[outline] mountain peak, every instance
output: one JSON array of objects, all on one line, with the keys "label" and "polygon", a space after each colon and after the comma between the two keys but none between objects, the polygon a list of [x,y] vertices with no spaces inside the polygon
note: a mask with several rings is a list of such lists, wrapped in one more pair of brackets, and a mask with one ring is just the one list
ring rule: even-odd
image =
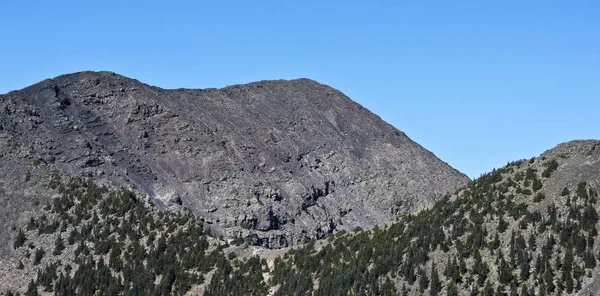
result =
[{"label": "mountain peak", "polygon": [[10,115],[0,119],[3,131],[28,148],[36,158],[62,171],[123,187],[132,187],[147,195],[162,209],[187,209],[206,222],[206,227],[216,235],[249,238],[253,244],[274,248],[283,247],[325,237],[335,231],[371,226],[391,219],[466,183],[468,178],[438,159],[431,153],[336,89],[305,78],[290,80],[268,80],[216,89],[161,89],[115,73],[86,71],[54,77],[20,91],[8,93],[0,105],[10,111]]}]

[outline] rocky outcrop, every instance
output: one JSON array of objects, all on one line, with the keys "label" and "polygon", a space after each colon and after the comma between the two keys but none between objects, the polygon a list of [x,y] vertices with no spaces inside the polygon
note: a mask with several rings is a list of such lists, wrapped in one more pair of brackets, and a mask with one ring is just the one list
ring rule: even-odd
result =
[{"label": "rocky outcrop", "polygon": [[169,210],[188,209],[203,220],[207,229],[216,236],[247,239],[251,243],[271,248],[283,247],[326,236],[337,229],[368,227],[391,219],[466,183],[468,178],[437,158],[405,135],[335,89],[308,79],[264,81],[218,89],[161,89],[109,72],[81,72],[46,80],[27,88],[0,96],[0,133],[35,161],[71,174],[126,187],[132,186],[149,195],[160,209]]},{"label": "rocky outcrop", "polygon": [[[548,160],[555,160],[557,164],[556,170],[552,172],[552,181],[544,183],[544,188],[550,194],[554,193],[557,194],[561,192],[564,187],[574,188],[580,182],[587,182],[596,186],[600,186],[600,140],[577,140],[563,143],[545,152],[539,158],[541,164]],[[537,168],[541,172],[547,170],[547,167],[542,165]]]}]

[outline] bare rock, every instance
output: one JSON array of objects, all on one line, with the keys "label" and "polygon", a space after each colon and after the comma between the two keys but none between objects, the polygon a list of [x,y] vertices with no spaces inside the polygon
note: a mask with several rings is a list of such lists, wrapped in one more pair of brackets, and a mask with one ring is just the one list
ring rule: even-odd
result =
[{"label": "bare rock", "polygon": [[[49,168],[123,187],[134,187],[150,196],[161,210],[186,209],[205,220],[213,233],[230,237],[248,237],[252,244],[275,248],[302,243],[315,238],[322,238],[337,230],[371,226],[392,219],[465,184],[468,178],[443,162],[395,128],[333,88],[308,79],[265,81],[216,89],[161,89],[109,72],[81,72],[45,80],[22,90],[0,95],[0,134],[27,149],[28,157],[41,160]],[[12,204],[27,204],[26,200],[9,197]],[[11,173],[1,163],[2,174]],[[7,213],[6,219],[15,218]]]}]

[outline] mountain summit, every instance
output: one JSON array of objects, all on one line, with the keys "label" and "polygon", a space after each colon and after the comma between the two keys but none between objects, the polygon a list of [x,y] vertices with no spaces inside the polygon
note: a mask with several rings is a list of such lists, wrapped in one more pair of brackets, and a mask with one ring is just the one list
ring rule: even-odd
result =
[{"label": "mountain summit", "polygon": [[[80,72],[45,80],[24,89],[0,95],[0,132],[4,143],[16,150],[0,158],[3,174],[31,174],[31,169],[18,169],[20,158],[40,165],[33,170],[57,170],[75,176],[120,187],[132,188],[150,196],[158,208],[177,211],[188,209],[205,223],[205,228],[216,236],[245,239],[252,244],[273,248],[284,247],[324,237],[335,230],[372,226],[389,220],[445,193],[451,192],[470,181],[465,175],[452,168],[402,133],[337,90],[309,79],[263,81],[217,89],[162,89],[110,72]],[[0,209],[3,219],[26,219],[26,213],[14,210],[28,202],[22,177],[1,188],[11,206]]]}]

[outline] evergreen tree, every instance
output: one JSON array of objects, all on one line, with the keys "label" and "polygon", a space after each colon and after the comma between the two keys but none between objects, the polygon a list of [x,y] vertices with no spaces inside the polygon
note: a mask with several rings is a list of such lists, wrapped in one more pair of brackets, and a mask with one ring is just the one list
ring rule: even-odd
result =
[{"label": "evergreen tree", "polygon": [[401,295],[404,296],[408,296],[408,292],[409,293],[407,288],[405,284],[403,284],[402,287],[402,291]]},{"label": "evergreen tree", "polygon": [[520,266],[520,273],[519,278],[521,281],[525,281],[529,278],[530,274],[530,267],[529,260],[523,260],[523,261]]},{"label": "evergreen tree", "polygon": [[[500,216],[499,219],[497,230],[499,233],[503,233],[507,230],[508,226],[508,223],[504,221],[503,216]],[[495,247],[494,249],[496,249]]]},{"label": "evergreen tree", "polygon": [[423,268],[419,268],[418,275],[419,273],[419,291],[422,293],[427,289],[429,285],[429,281],[426,274],[424,269]]},{"label": "evergreen tree", "polygon": [[521,291],[519,296],[529,296],[529,293],[527,289],[527,285],[522,285],[521,287]]},{"label": "evergreen tree", "polygon": [[483,291],[483,295],[486,296],[493,296],[494,293],[493,288],[489,281],[486,281],[485,287],[484,287]]},{"label": "evergreen tree", "polygon": [[501,258],[500,261],[498,269],[499,275],[499,282],[503,284],[509,284],[512,280],[512,270],[503,258]]},{"label": "evergreen tree", "polygon": [[34,256],[34,259],[33,263],[34,265],[38,265],[41,261],[45,254],[45,251],[41,247],[37,249]]},{"label": "evergreen tree", "polygon": [[22,246],[23,246],[26,241],[26,237],[21,228],[19,231],[14,240],[13,245],[14,249],[16,249]]},{"label": "evergreen tree", "polygon": [[573,292],[574,288],[574,284],[572,276],[570,272],[565,272],[563,271],[562,275],[565,288],[565,291],[570,294]]},{"label": "evergreen tree", "polygon": [[454,282],[450,282],[447,287],[447,296],[458,296],[458,289],[455,283]]},{"label": "evergreen tree", "polygon": [[544,275],[544,281],[546,289],[545,289],[547,293],[552,293],[555,291],[554,278],[554,276],[551,267],[548,266],[545,270]]},{"label": "evergreen tree", "polygon": [[431,296],[438,295],[441,290],[442,286],[439,276],[436,269],[434,261],[432,259],[431,268],[431,277],[430,290],[430,294]]},{"label": "evergreen tree", "polygon": [[38,293],[37,285],[33,282],[35,281],[31,280],[28,286],[28,288],[25,294],[23,295],[28,296],[36,296],[40,295]]},{"label": "evergreen tree", "polygon": [[59,235],[55,242],[55,247],[53,253],[53,255],[58,255],[62,254],[62,252],[65,248],[64,242],[60,234]]}]

